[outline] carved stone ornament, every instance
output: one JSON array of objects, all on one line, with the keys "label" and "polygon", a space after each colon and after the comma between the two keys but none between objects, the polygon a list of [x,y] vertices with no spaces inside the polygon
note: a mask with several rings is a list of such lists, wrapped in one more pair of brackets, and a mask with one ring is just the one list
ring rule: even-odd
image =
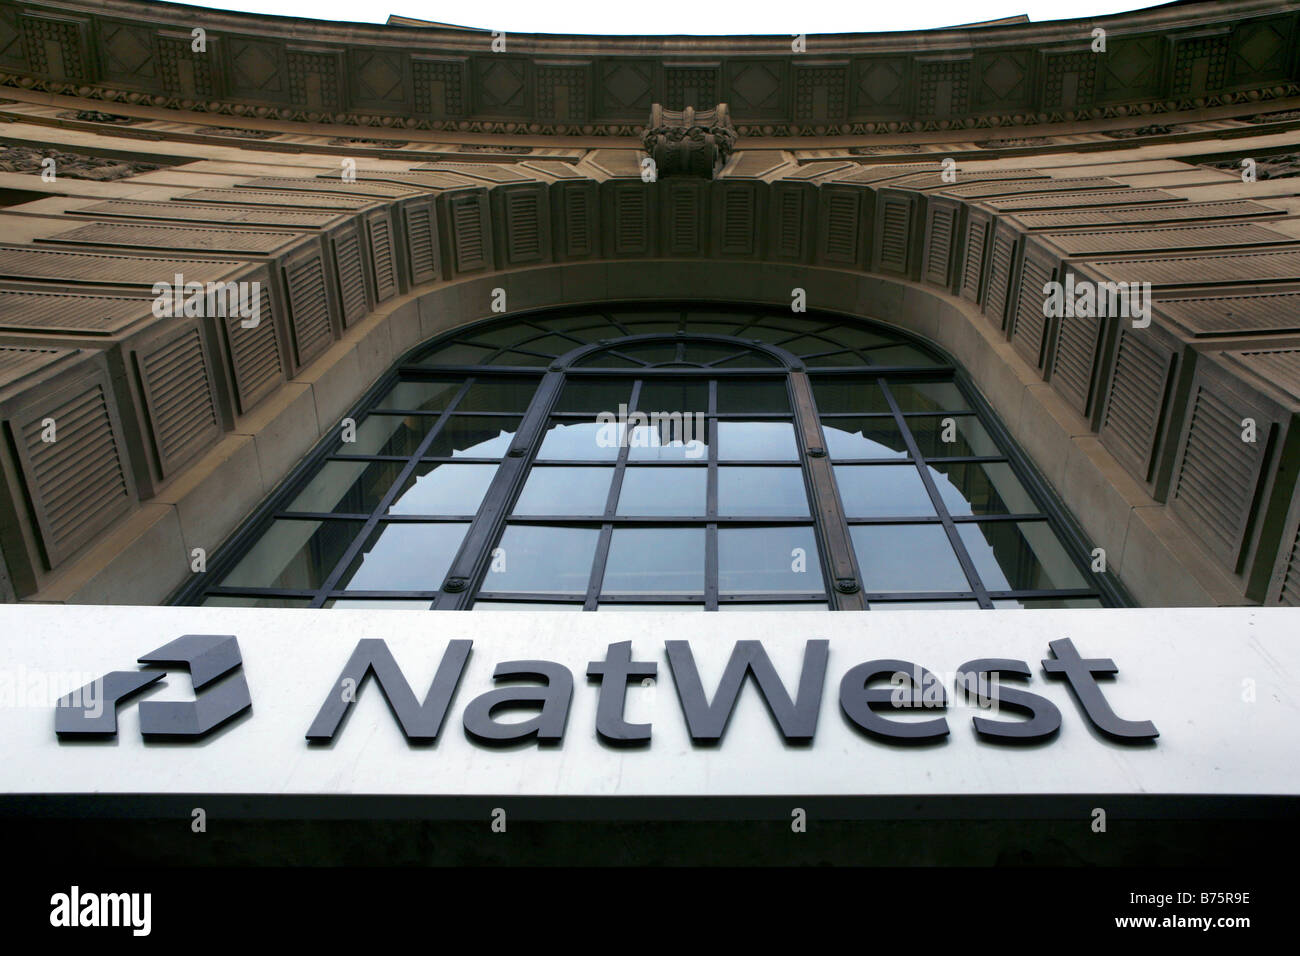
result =
[{"label": "carved stone ornament", "polygon": [[673,176],[688,176],[713,179],[725,164],[734,146],[736,133],[732,125],[727,104],[723,103],[710,110],[698,110],[688,107],[681,111],[666,110],[659,103],[652,106],[649,123],[643,137],[643,145],[654,161],[658,177]]}]

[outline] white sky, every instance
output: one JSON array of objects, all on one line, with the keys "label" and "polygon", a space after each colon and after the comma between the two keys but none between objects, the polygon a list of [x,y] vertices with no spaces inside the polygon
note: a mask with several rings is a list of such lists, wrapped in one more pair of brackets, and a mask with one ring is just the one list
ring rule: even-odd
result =
[{"label": "white sky", "polygon": [[259,0],[213,0],[199,5],[220,9],[340,21],[382,23],[392,14],[452,24],[525,33],[750,35],[889,31],[940,27],[1023,14],[1035,22],[1095,16],[1156,5],[1157,0],[796,0],[792,4],[767,0],[713,0],[565,0],[544,3],[537,0],[494,0],[475,4],[408,0]]}]

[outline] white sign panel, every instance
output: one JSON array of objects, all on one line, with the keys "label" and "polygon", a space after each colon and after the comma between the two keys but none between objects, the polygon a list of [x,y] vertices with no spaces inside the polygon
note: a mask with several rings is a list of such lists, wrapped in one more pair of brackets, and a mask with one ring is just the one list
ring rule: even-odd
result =
[{"label": "white sign panel", "polygon": [[[855,613],[606,614],[2,606],[0,610],[0,794],[304,794],[590,796],[968,795],[1112,793],[1191,794],[1300,794],[1297,723],[1300,719],[1300,610],[1244,609]],[[55,699],[91,684],[83,698],[65,697],[57,735]],[[992,701],[961,693],[962,673]],[[540,675],[494,681],[496,669]],[[137,661],[171,645],[155,665]]]}]

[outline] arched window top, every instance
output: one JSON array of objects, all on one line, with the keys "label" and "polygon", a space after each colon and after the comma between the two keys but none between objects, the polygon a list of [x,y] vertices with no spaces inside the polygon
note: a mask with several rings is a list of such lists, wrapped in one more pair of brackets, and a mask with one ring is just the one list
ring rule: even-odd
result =
[{"label": "arched window top", "polygon": [[681,610],[962,608],[1094,606],[1115,600],[1085,563],[1086,551],[964,377],[929,347],[896,330],[830,316],[699,305],[539,313],[475,325],[433,341],[398,364],[215,558],[181,601],[214,604],[461,609]]},{"label": "arched window top", "polygon": [[[486,366],[542,369],[558,363],[584,365],[618,368],[689,365],[724,368],[763,367],[788,364],[789,356],[810,367],[938,367],[946,364],[930,350],[903,333],[824,316],[714,307],[672,309],[630,307],[578,314],[548,315],[478,324],[429,345],[414,361],[428,367]],[[692,354],[678,361],[677,344]],[[583,347],[607,346],[582,353]]]}]

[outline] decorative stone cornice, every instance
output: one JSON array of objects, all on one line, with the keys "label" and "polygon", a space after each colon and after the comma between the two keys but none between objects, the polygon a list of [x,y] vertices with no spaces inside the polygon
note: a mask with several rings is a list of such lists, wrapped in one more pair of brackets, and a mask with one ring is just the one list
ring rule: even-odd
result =
[{"label": "decorative stone cornice", "polygon": [[[1173,4],[1099,19],[897,33],[811,36],[794,45],[784,37],[613,37],[508,35],[502,51],[486,31],[328,23],[127,0],[0,0],[0,84],[100,100],[206,113],[352,126],[497,134],[633,136],[653,102],[673,111],[728,102],[738,136],[854,136],[1046,125],[1270,101],[1300,94],[1297,57],[1300,0]],[[1106,50],[1093,52],[1094,29],[1105,30]],[[202,51],[190,39],[194,30],[203,30]]]}]

